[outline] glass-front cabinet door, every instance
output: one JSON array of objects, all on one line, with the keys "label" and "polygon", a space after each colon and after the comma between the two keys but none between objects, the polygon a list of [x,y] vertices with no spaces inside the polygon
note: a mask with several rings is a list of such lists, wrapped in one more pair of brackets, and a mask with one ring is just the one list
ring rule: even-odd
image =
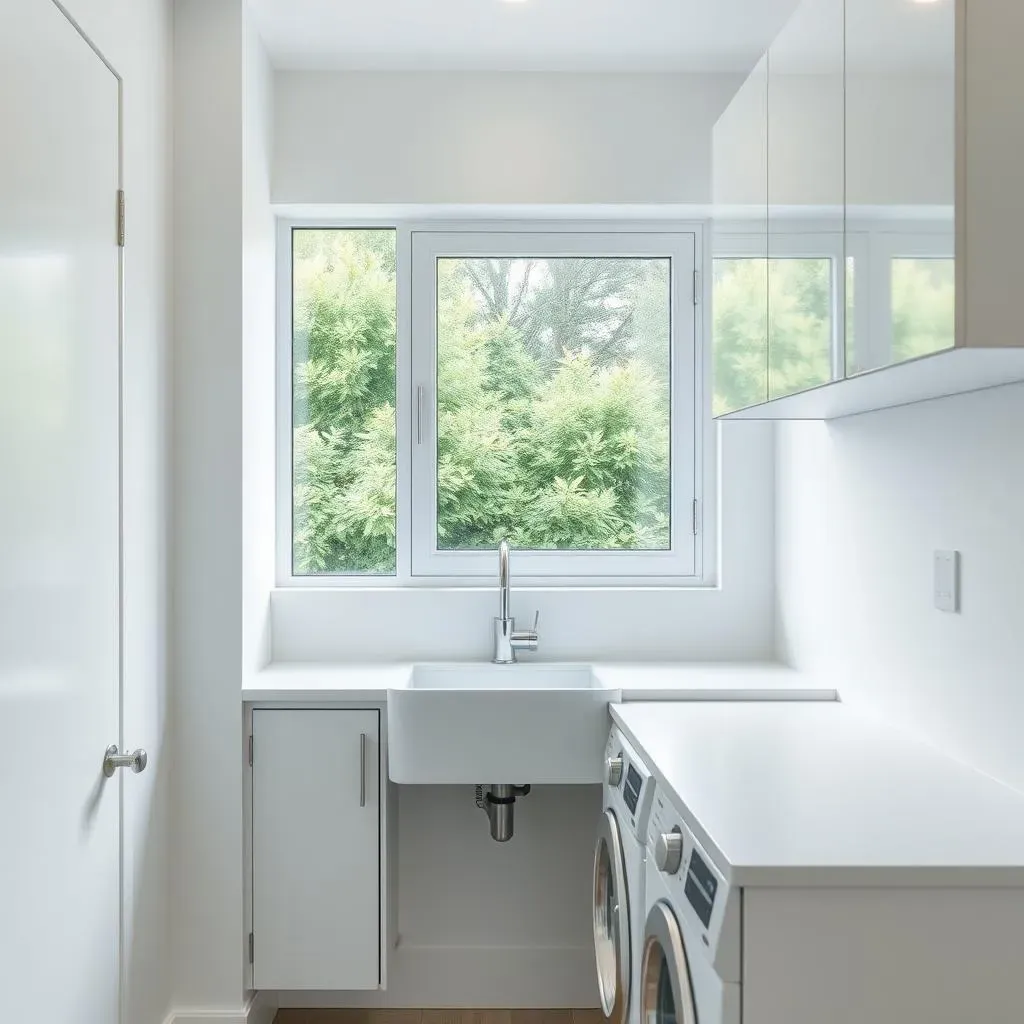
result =
[{"label": "glass-front cabinet door", "polygon": [[955,191],[955,0],[915,3],[899,0],[847,0],[845,16],[845,138],[846,218],[851,298],[847,305],[847,374],[853,375],[950,349],[955,343],[954,195]]},{"label": "glass-front cabinet door", "polygon": [[954,214],[957,171],[956,79],[957,0],[801,0],[715,126],[713,154],[714,231],[711,336],[714,355],[714,414],[721,416],[954,348],[958,343]]},{"label": "glass-front cabinet door", "polygon": [[717,416],[766,402],[768,398],[768,55],[764,55],[747,78],[713,128],[713,156],[712,321],[710,326],[713,352],[713,414]]},{"label": "glass-front cabinet door", "polygon": [[845,286],[843,232],[844,176],[844,48],[844,0],[802,0],[768,52],[768,398],[774,399],[819,387],[843,376]]}]

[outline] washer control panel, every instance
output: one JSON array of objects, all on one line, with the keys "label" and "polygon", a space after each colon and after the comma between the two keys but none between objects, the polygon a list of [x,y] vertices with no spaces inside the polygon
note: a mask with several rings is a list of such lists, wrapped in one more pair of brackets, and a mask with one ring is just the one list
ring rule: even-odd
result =
[{"label": "washer control panel", "polygon": [[655,784],[650,772],[626,739],[617,728],[613,728],[609,736],[605,753],[605,778],[609,804],[615,808],[623,824],[632,829],[642,844],[646,844],[646,831],[654,796]]},{"label": "washer control panel", "polygon": [[659,789],[655,794],[647,836],[648,856],[668,889],[675,912],[687,930],[699,935],[699,945],[706,956],[718,965],[721,955],[730,960],[739,953],[730,949],[719,949],[720,940],[728,919],[739,914],[727,881],[678,812]]}]

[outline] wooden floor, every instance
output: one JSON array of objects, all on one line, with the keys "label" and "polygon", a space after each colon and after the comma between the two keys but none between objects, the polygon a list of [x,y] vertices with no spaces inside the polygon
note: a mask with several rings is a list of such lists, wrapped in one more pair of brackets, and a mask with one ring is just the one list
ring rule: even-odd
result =
[{"label": "wooden floor", "polygon": [[275,1019],[275,1024],[605,1024],[606,1019],[600,1009],[514,1010],[424,1009],[280,1009]]}]

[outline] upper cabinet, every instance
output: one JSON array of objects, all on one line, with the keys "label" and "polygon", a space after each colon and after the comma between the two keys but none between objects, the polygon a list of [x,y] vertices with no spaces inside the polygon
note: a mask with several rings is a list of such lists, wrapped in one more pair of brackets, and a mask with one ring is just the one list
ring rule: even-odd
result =
[{"label": "upper cabinet", "polygon": [[1024,90],[1024,64],[1013,50],[1024,29],[1024,4],[999,0],[803,0],[717,125],[714,140],[714,332],[715,414],[732,418],[830,418],[1024,379],[1024,332],[1016,331],[1014,244],[1024,226],[1016,169],[1024,150],[1024,119],[1014,98]]},{"label": "upper cabinet", "polygon": [[768,52],[768,356],[769,399],[778,399],[830,383],[843,373],[838,357],[842,344],[844,160],[843,0],[803,0]]},{"label": "upper cabinet", "polygon": [[851,293],[847,314],[846,368],[851,376],[955,347],[955,309],[956,11],[953,0],[920,3],[913,0],[849,0],[846,11],[846,233]]}]

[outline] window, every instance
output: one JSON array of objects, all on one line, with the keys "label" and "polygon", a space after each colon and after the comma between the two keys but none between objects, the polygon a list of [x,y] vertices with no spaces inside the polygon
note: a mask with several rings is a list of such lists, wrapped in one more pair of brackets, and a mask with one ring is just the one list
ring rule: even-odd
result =
[{"label": "window", "polygon": [[292,456],[291,575],[300,576],[323,574],[394,574],[396,570],[396,234],[395,230],[297,229],[291,235],[292,276],[292,384]]},{"label": "window", "polygon": [[700,576],[698,481],[703,465],[699,417],[703,402],[695,295],[698,249],[696,232],[542,231],[283,227],[282,295],[291,309],[287,366],[292,430],[283,464],[293,467],[282,505],[282,546],[290,553],[281,580],[383,577],[393,582],[494,576],[496,544],[505,537],[514,546],[519,578],[578,579],[689,578]]}]

